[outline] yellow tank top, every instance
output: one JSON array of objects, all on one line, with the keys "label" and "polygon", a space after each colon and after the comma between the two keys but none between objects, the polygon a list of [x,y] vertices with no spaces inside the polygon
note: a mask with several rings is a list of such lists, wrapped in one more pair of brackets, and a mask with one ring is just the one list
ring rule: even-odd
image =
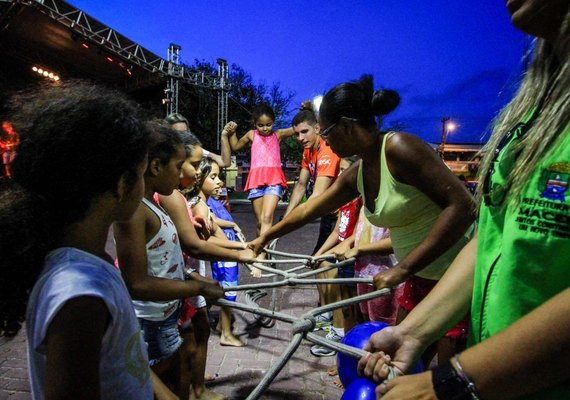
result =
[{"label": "yellow tank top", "polygon": [[[398,260],[402,260],[425,239],[441,212],[441,208],[437,205],[422,192],[413,186],[398,182],[391,174],[386,162],[385,151],[385,142],[394,133],[392,132],[384,135],[381,145],[380,158],[380,188],[375,203],[374,213],[367,209],[365,200],[362,164],[359,169],[357,179],[357,187],[364,200],[364,213],[368,220],[374,225],[390,229],[394,254]],[[436,260],[414,275],[427,279],[439,280],[451,263],[457,254],[467,242],[473,230],[469,229],[467,233],[453,246]]]}]

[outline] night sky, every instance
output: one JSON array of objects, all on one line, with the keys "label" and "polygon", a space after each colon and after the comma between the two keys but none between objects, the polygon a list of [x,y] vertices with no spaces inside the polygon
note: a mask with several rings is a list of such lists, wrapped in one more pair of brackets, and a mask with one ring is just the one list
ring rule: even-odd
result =
[{"label": "night sky", "polygon": [[364,73],[373,74],[376,86],[397,90],[403,98],[400,107],[386,118],[386,124],[400,123],[404,130],[419,135],[426,141],[440,142],[442,117],[449,116],[458,126],[447,142],[484,142],[488,137],[488,128],[494,116],[512,95],[518,84],[522,69],[522,58],[527,38],[511,26],[504,0],[461,1],[447,0],[430,0],[312,1],[220,0],[216,2],[188,0],[155,1],[111,0],[102,1],[72,0],[72,4],[153,52],[166,58],[170,42],[182,45],[181,57],[183,62],[190,64],[197,59],[213,62],[218,58],[224,58],[248,71],[256,81],[267,83],[279,82],[282,89],[296,92],[293,109],[303,100],[323,93],[338,83],[359,78]]}]

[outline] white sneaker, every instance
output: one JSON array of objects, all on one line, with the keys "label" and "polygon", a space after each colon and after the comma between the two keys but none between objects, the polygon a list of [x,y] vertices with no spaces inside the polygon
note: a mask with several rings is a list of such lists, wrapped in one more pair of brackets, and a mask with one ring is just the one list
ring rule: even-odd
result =
[{"label": "white sneaker", "polygon": [[[319,357],[325,357],[332,356],[336,355],[336,351],[329,348],[321,345],[316,344],[310,347],[310,351],[312,355]],[[332,341],[339,342],[342,340],[343,336],[340,336],[334,329],[330,329],[325,338]]]},{"label": "white sneaker", "polygon": [[332,316],[327,316],[323,314],[320,314],[315,317],[315,321],[316,323],[314,328],[313,331],[324,330],[328,332],[330,329],[332,325]]}]

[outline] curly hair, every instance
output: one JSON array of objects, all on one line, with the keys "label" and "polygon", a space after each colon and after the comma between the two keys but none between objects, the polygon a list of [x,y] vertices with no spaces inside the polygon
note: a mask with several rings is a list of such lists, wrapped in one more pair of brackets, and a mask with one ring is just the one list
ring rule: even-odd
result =
[{"label": "curly hair", "polygon": [[12,168],[12,179],[1,182],[0,199],[0,293],[0,319],[23,317],[23,307],[14,308],[14,304],[24,304],[28,293],[40,273],[46,253],[55,247],[64,229],[85,216],[94,198],[108,192],[114,193],[122,176],[127,176],[127,185],[134,185],[137,179],[136,168],[146,157],[149,137],[140,108],[123,94],[100,86],[78,81],[17,93],[11,102],[12,122],[21,139]]}]

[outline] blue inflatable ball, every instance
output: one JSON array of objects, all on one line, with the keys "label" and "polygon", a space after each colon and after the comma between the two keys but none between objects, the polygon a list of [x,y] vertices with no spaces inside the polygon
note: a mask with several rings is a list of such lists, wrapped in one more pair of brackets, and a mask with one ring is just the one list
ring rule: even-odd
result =
[{"label": "blue inflatable ball", "polygon": [[[367,322],[358,325],[351,329],[345,336],[342,341],[342,343],[356,348],[363,349],[372,335],[390,325],[383,322]],[[338,351],[337,356],[337,365],[339,377],[344,387],[348,388],[354,380],[361,378],[358,374],[357,369],[358,359]],[[412,374],[423,372],[423,366],[420,360],[412,372]]]},{"label": "blue inflatable ball", "polygon": [[[363,349],[372,335],[373,334],[390,325],[382,322],[365,322],[354,327],[344,336],[342,343],[356,348]],[[337,366],[339,377],[344,387],[348,388],[353,381],[360,378],[357,371],[358,359],[340,352],[337,352]]]},{"label": "blue inflatable ball", "polygon": [[369,380],[365,378],[358,378],[351,383],[346,389],[342,395],[341,400],[376,400],[375,392],[376,384]]}]

